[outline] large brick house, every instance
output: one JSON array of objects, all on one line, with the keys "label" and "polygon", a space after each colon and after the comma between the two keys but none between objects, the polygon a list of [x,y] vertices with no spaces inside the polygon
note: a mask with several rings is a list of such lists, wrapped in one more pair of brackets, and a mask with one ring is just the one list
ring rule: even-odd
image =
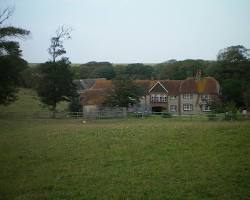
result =
[{"label": "large brick house", "polygon": [[[151,111],[156,112],[167,111],[177,115],[190,114],[201,114],[206,113],[211,111],[210,105],[212,101],[219,99],[220,86],[217,80],[212,77],[206,77],[199,79],[192,77],[190,77],[184,80],[136,80],[135,83],[142,88],[143,88],[144,94],[140,99],[139,105],[136,105],[137,110],[144,111]],[[81,104],[83,107],[84,112],[90,112],[97,109],[101,108],[106,96],[112,89],[112,81],[103,79],[96,79],[90,84],[88,88],[80,91],[80,96]],[[82,80],[84,82],[88,80]]]}]

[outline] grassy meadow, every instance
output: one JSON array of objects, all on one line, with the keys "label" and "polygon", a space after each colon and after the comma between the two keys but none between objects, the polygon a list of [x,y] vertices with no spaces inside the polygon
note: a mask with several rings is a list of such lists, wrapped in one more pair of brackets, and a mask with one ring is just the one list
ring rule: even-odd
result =
[{"label": "grassy meadow", "polygon": [[101,199],[106,200],[117,199],[121,200],[156,199],[250,199],[250,125],[249,121],[233,122],[213,122],[177,121],[160,118],[144,118],[146,119],[102,120],[82,122],[78,120],[0,120],[0,200],[49,199],[53,200],[72,199]]}]

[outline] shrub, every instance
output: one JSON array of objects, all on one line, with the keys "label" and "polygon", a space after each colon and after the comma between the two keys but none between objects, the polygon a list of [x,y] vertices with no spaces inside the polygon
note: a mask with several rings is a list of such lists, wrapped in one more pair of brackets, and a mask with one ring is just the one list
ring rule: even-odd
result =
[{"label": "shrub", "polygon": [[172,116],[172,114],[168,112],[164,112],[163,114],[162,112],[162,117],[165,118],[171,118]]}]

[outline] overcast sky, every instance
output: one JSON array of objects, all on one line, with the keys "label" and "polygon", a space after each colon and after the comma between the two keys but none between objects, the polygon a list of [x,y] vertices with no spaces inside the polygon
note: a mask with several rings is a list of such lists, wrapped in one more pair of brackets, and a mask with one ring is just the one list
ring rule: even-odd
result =
[{"label": "overcast sky", "polygon": [[115,63],[127,63],[138,62],[149,63],[162,62],[171,59],[183,60],[184,59],[200,59],[215,60],[219,50],[228,46],[241,44],[250,49],[250,0],[0,0],[0,9],[2,10],[7,6],[15,6],[15,13],[7,23],[13,25],[21,27],[31,31],[31,36],[26,40],[21,42],[23,53],[23,57],[29,62],[43,62],[47,61],[49,56],[47,50],[49,46],[50,39],[54,34],[58,26],[64,24],[73,26],[72,39],[64,42],[67,51],[67,55],[73,63],[84,63],[90,61],[107,61]]}]

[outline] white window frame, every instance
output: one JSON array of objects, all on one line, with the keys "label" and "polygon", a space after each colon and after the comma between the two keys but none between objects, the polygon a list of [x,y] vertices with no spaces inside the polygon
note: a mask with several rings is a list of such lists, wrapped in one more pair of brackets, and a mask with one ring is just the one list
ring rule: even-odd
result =
[{"label": "white window frame", "polygon": [[210,95],[202,95],[201,99],[203,100],[201,101],[207,101],[211,100],[211,99]]},{"label": "white window frame", "polygon": [[177,105],[170,105],[170,112],[177,112]]},{"label": "white window frame", "polygon": [[204,104],[202,107],[202,111],[205,112],[210,112],[211,110],[211,106],[207,104]]},{"label": "white window frame", "polygon": [[183,99],[192,99],[193,98],[193,94],[189,93],[185,93],[184,95],[183,93]]},{"label": "white window frame", "polygon": [[163,95],[163,102],[167,102],[167,95]]},{"label": "white window frame", "polygon": [[151,96],[150,94],[151,100],[151,102],[154,102],[155,98],[155,95],[153,93]]},{"label": "white window frame", "polygon": [[169,96],[169,99],[172,100],[176,100],[177,96]]},{"label": "white window frame", "polygon": [[159,94],[151,94],[150,97],[150,101],[154,103],[166,103],[167,102],[167,98],[168,96],[167,95]]},{"label": "white window frame", "polygon": [[193,111],[193,104],[185,103],[187,104],[183,104],[183,110],[186,111]]}]

